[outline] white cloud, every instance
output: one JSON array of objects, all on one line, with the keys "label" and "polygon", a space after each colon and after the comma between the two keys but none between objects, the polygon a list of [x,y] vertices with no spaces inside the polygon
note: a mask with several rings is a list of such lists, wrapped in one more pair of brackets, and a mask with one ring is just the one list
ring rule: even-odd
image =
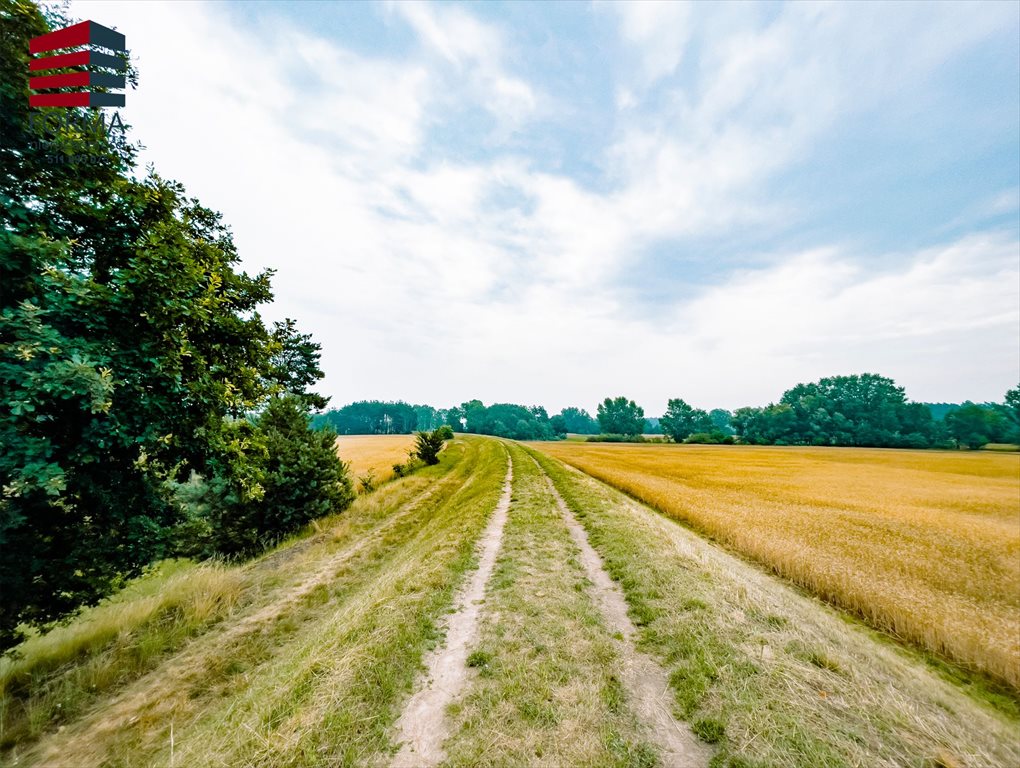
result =
[{"label": "white cloud", "polygon": [[[616,279],[649,245],[737,227],[766,225],[786,210],[760,193],[763,182],[786,167],[898,61],[901,69],[872,100],[938,61],[939,35],[919,26],[923,51],[912,55],[869,43],[867,24],[838,9],[791,6],[764,30],[745,23],[720,30],[708,19],[700,62],[708,70],[691,91],[674,94],[657,113],[643,107],[622,112],[620,137],[608,153],[610,189],[595,191],[573,177],[537,169],[528,158],[492,151],[486,160],[458,163],[436,149],[429,133],[459,109],[482,107],[514,127],[543,118],[542,90],[513,71],[506,32],[481,22],[463,7],[394,4],[390,12],[413,28],[422,48],[386,58],[354,53],[331,39],[283,24],[251,29],[230,22],[226,6],[200,3],[113,3],[90,0],[73,4],[74,13],[122,28],[140,64],[141,83],[124,112],[162,174],[178,179],[233,227],[246,268],[277,267],[275,317],[293,316],[325,346],[326,391],[340,403],[360,398],[403,398],[445,405],[469,398],[590,407],[607,394],[628,394],[656,414],[672,395],[712,408],[764,402],[797,381],[840,372],[872,370],[895,376],[918,399],[992,398],[1018,371],[1017,241],[1007,236],[981,234],[917,253],[887,254],[889,266],[868,271],[859,256],[833,246],[775,258],[768,267],[725,275],[699,295],[674,301],[652,319],[639,319],[617,294]],[[668,79],[683,58],[687,38],[655,36],[676,24],[642,17],[659,6],[624,12],[623,34],[661,46],[644,63],[632,97],[639,106],[649,78]],[[839,45],[875,58],[859,86],[840,70]]]},{"label": "white cloud", "polygon": [[[658,0],[629,0],[613,3],[609,6],[618,18],[621,36],[639,51],[640,61],[640,84],[646,86],[675,71],[680,62],[691,34],[692,6],[685,2],[665,2]],[[622,99],[624,106],[629,102],[630,94],[625,92]]]},{"label": "white cloud", "polygon": [[426,49],[438,54],[445,62],[454,66],[456,73],[451,85],[463,87],[466,80],[474,92],[474,98],[484,105],[501,123],[505,130],[513,130],[532,117],[538,105],[538,99],[530,84],[506,72],[504,62],[506,48],[503,37],[497,29],[480,21],[468,12],[456,6],[435,6],[425,2],[392,2],[389,7],[409,23]]}]

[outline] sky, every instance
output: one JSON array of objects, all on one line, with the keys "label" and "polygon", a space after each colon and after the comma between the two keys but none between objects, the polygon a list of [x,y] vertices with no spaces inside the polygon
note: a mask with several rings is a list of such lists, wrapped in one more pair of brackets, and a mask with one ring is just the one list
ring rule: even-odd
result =
[{"label": "sky", "polygon": [[141,79],[120,114],[145,149],[140,158],[225,217],[247,272],[273,267],[276,301],[262,313],[269,321],[292,317],[323,346],[321,391],[337,406],[359,399],[398,399],[444,407],[470,399],[590,409],[605,396],[626,395],[657,416],[673,396],[704,408],[764,405],[793,385],[831,375],[870,372],[893,377],[911,399],[930,402],[997,401],[1020,380],[1020,3],[521,3],[119,2],[72,0],[69,14],[123,31]]}]

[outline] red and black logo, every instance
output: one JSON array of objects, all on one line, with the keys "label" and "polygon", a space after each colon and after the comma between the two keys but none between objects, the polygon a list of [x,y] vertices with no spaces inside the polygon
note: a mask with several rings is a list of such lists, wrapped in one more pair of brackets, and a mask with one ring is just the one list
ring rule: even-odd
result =
[{"label": "red and black logo", "polygon": [[[30,64],[30,107],[122,107],[125,103],[124,93],[109,93],[105,89],[125,89],[126,59],[121,54],[126,53],[124,35],[91,21],[86,21],[31,39],[29,50],[33,57]],[[35,74],[56,69],[74,69],[74,71],[55,74]]]}]

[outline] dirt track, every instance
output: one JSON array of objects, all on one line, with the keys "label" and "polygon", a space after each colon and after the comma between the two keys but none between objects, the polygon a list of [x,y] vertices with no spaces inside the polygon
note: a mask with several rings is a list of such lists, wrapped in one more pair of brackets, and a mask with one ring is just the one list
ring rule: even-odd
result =
[{"label": "dirt track", "polygon": [[479,564],[456,599],[443,646],[433,651],[425,661],[427,671],[423,685],[408,701],[396,725],[397,737],[402,745],[392,764],[394,768],[422,768],[439,764],[444,756],[442,746],[450,732],[445,716],[446,708],[463,689],[468,676],[467,657],[475,639],[486,586],[494,568],[510,506],[513,474],[512,462],[508,454],[506,475],[502,495],[477,545]]}]

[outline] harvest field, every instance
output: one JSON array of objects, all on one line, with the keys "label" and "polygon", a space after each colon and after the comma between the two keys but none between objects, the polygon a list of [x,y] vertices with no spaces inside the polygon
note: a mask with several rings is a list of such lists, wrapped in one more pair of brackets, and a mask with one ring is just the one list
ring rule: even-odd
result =
[{"label": "harvest field", "polygon": [[704,533],[874,625],[972,669],[982,671],[1020,688],[1020,456],[1008,454],[830,448],[542,443],[535,447],[621,490]]},{"label": "harvest field", "polygon": [[356,488],[360,486],[359,479],[371,473],[375,485],[393,477],[393,465],[407,461],[409,451],[415,444],[414,435],[342,435],[337,438],[337,452],[341,459],[349,464],[351,476]]},{"label": "harvest field", "polygon": [[[0,763],[12,766],[391,766],[563,766],[731,768],[1010,767],[1020,762],[1016,711],[994,706],[926,667],[922,659],[872,632],[612,488],[533,449],[491,438],[460,435],[443,450],[440,463],[387,483],[259,558],[240,564],[168,562],[68,624],[22,645],[20,657],[0,663]],[[427,703],[404,729],[411,701]],[[449,673],[440,686],[426,670]]]}]

